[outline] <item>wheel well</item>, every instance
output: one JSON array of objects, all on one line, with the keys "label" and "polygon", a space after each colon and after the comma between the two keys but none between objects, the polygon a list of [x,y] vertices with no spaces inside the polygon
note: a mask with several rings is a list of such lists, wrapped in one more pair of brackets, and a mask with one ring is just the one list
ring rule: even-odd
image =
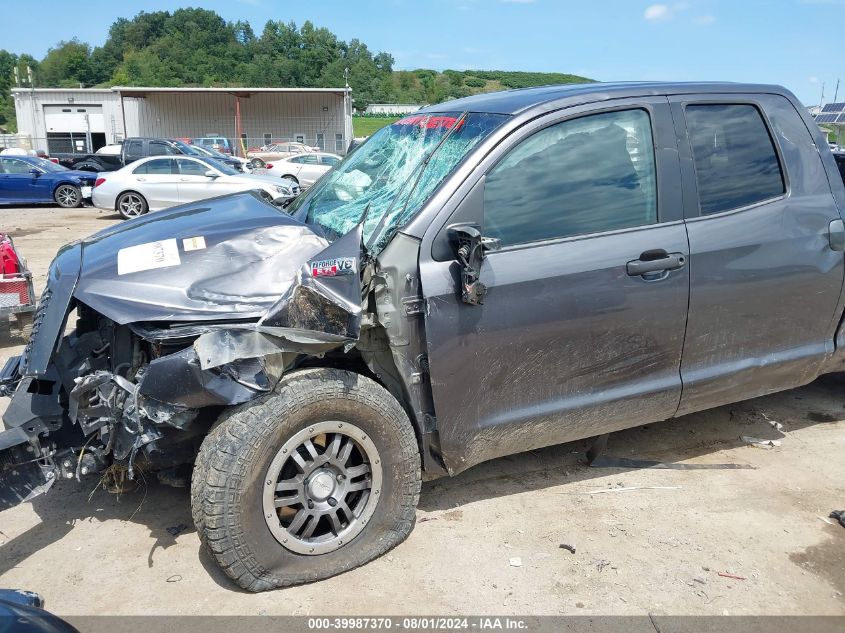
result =
[{"label": "wheel well", "polygon": [[74,169],[82,171],[100,172],[105,170],[104,166],[97,163],[82,163],[82,164],[74,166]]},{"label": "wheel well", "polygon": [[288,174],[289,175],[284,175],[280,178],[284,179],[288,179],[292,180],[297,183],[299,182],[297,178],[295,176]]},{"label": "wheel well", "polygon": [[406,411],[418,436],[421,432],[416,416],[402,388],[398,372],[392,363],[392,359],[389,367],[385,367],[383,363],[375,368],[385,373],[377,373],[369,366],[361,353],[356,347],[348,352],[341,351],[329,352],[322,358],[307,356],[303,358],[296,368],[315,367],[328,367],[340,369],[360,374],[376,382],[388,391]]}]

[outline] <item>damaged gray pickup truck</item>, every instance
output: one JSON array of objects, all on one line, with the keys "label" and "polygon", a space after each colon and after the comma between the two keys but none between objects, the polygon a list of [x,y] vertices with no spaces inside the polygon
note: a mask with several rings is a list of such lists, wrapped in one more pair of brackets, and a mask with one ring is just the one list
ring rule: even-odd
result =
[{"label": "damaged gray pickup truck", "polygon": [[53,262],[25,353],[4,365],[0,386],[11,399],[0,435],[0,510],[45,492],[58,479],[76,479],[115,468],[172,482],[192,477],[193,516],[203,544],[233,581],[252,592],[320,579],[363,565],[402,541],[412,529],[422,476],[454,475],[484,460],[649,423],[807,383],[822,373],[843,369],[844,188],[825,140],[796,98],[780,87],[731,84],[593,84],[530,89],[473,97],[428,108],[381,130],[284,210],[249,193],[196,202],[126,222],[63,248]]}]

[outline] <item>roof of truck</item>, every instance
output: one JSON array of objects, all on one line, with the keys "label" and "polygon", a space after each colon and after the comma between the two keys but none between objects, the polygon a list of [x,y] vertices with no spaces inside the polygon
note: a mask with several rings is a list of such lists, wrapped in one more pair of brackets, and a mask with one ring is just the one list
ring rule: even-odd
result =
[{"label": "roof of truck", "polygon": [[687,83],[665,82],[631,82],[609,83],[595,82],[573,84],[553,85],[481,94],[445,102],[422,109],[420,112],[470,111],[506,114],[517,114],[541,105],[568,99],[580,102],[599,101],[611,99],[649,95],[734,93],[771,93],[792,96],[784,87],[771,85],[719,82],[691,82]]}]

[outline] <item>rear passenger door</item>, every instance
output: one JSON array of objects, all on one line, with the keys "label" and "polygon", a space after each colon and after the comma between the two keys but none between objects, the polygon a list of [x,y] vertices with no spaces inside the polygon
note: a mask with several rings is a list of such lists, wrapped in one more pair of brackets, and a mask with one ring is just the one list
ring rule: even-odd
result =
[{"label": "rear passenger door", "polygon": [[139,192],[147,199],[150,209],[155,210],[170,207],[179,203],[178,190],[178,173],[174,158],[159,158],[149,160],[137,166],[133,171]]},{"label": "rear passenger door", "polygon": [[487,254],[479,277],[489,290],[481,306],[461,302],[459,272],[453,251],[439,246],[445,227],[432,242],[423,241],[420,264],[422,286],[427,301],[426,324],[432,387],[442,450],[450,469],[461,470],[486,459],[672,417],[681,395],[680,366],[688,299],[687,240],[682,216],[679,169],[668,99],[654,97],[614,102],[614,106],[572,108],[529,121],[483,160],[475,172],[476,183],[445,224],[470,221],[479,225],[484,235],[501,241],[501,249]]},{"label": "rear passenger door", "polygon": [[829,223],[840,218],[817,150],[807,127],[789,100],[779,95],[677,97],[671,99],[684,177],[685,209],[690,246],[690,306],[681,371],[684,388],[679,413],[690,412],[803,384],[816,377],[821,360],[833,349],[834,318],[843,282],[843,253],[830,247]]}]

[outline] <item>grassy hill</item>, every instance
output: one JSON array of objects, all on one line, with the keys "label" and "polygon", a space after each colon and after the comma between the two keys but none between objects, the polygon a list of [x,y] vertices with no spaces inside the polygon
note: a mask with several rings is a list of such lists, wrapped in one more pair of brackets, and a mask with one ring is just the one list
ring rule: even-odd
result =
[{"label": "grassy hill", "polygon": [[[593,82],[594,80],[572,74],[508,71],[467,70],[463,71],[447,70],[440,72],[424,69],[409,71],[393,71],[383,93],[396,98],[392,102],[403,103],[432,104],[448,100],[482,93],[544,85]],[[354,116],[353,121],[354,135],[358,137],[370,135],[382,127],[395,121],[398,117],[372,116]]]}]

